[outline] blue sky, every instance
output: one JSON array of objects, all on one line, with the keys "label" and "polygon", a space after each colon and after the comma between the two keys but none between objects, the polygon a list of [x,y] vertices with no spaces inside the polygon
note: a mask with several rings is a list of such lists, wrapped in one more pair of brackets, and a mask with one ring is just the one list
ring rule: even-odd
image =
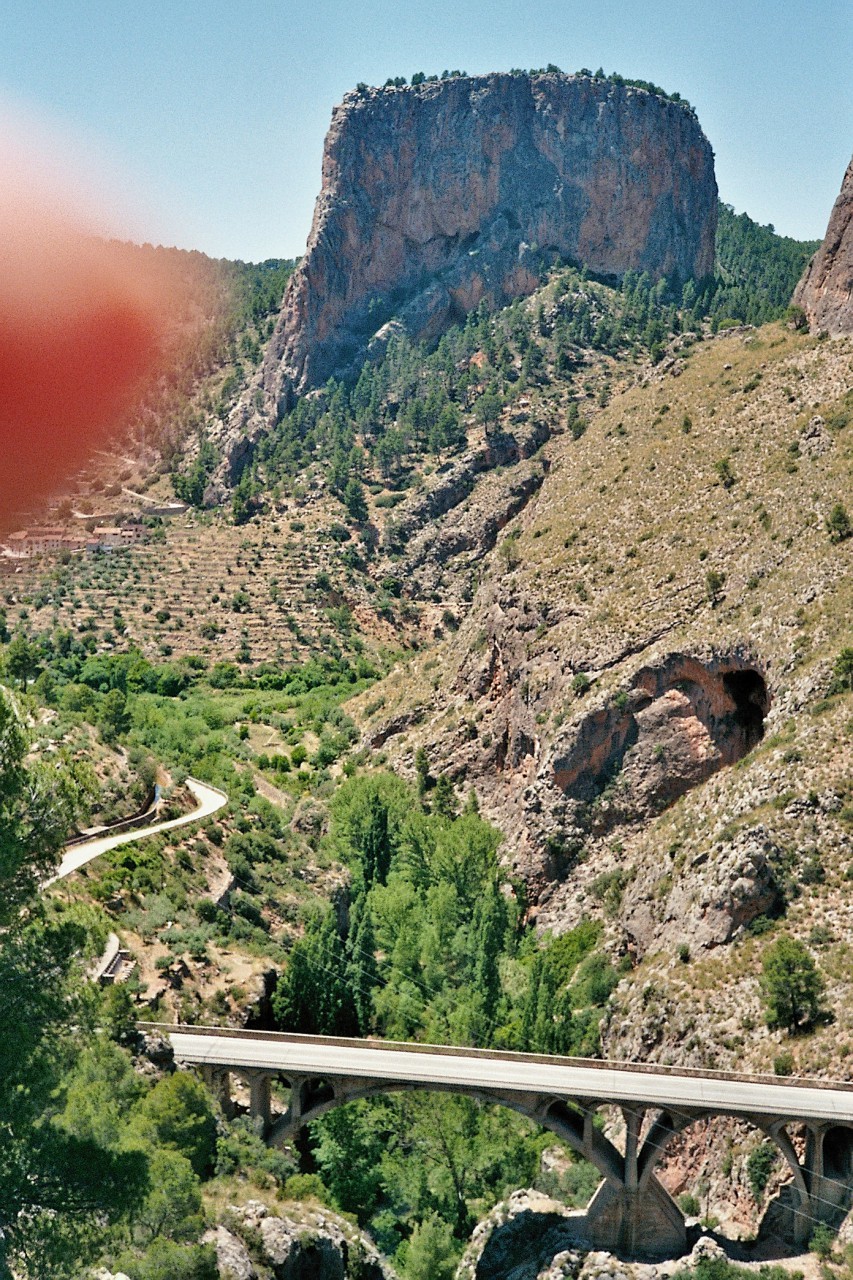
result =
[{"label": "blue sky", "polygon": [[131,231],[138,237],[248,260],[299,254],[304,245],[319,184],[322,143],[333,105],[359,81],[381,84],[387,77],[457,68],[473,73],[556,63],[568,72],[586,66],[651,80],[690,99],[715,150],[720,196],[753,217],[795,237],[821,238],[853,146],[853,9],[848,0],[619,0],[434,0],[430,4],[401,0],[9,0],[5,0],[0,48],[0,93],[70,129],[86,152],[120,175],[126,203],[136,208]]}]

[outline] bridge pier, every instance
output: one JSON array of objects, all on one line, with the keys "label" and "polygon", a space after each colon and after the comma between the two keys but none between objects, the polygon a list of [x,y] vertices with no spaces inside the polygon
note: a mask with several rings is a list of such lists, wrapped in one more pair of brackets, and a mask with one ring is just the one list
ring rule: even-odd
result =
[{"label": "bridge pier", "polygon": [[206,1065],[202,1065],[201,1070],[202,1078],[206,1086],[214,1096],[226,1118],[232,1118],[235,1113],[235,1107],[232,1096],[231,1083],[231,1073],[228,1068]]},{"label": "bridge pier", "polygon": [[623,1256],[656,1259],[678,1257],[686,1251],[687,1236],[684,1217],[677,1205],[657,1178],[652,1177],[642,1189],[616,1185],[605,1179],[599,1186],[586,1210],[586,1232],[593,1247]]},{"label": "bridge pier", "polygon": [[[686,1229],[683,1215],[667,1191],[650,1170],[643,1168],[641,1138],[645,1108],[622,1107],[625,1126],[625,1151],[621,1163],[621,1177],[605,1176],[587,1209],[587,1231],[594,1246],[626,1256],[658,1258],[677,1256],[686,1249]],[[597,1159],[591,1127],[584,1124],[585,1156],[601,1167],[601,1159]]]},{"label": "bridge pier", "polygon": [[289,1130],[296,1131],[300,1127],[303,1114],[307,1079],[301,1076],[293,1076],[289,1079],[290,1091],[290,1097],[288,1109],[280,1123],[285,1124]]},{"label": "bridge pier", "polygon": [[853,1196],[853,1131],[826,1123],[808,1124],[804,1168],[813,1215],[831,1224],[848,1210]]},{"label": "bridge pier", "polygon": [[264,1137],[269,1130],[271,1123],[271,1074],[261,1071],[246,1071],[245,1075],[250,1089],[249,1113],[259,1133]]}]

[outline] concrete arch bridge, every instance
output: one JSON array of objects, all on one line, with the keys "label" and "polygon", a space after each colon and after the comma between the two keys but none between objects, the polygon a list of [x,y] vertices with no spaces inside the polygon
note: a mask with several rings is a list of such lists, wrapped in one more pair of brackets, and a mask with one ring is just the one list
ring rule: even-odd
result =
[{"label": "concrete arch bridge", "polygon": [[[728,1115],[752,1124],[776,1144],[790,1169],[791,1180],[778,1207],[776,1227],[797,1244],[808,1240],[818,1222],[836,1222],[853,1201],[853,1085],[847,1084],[556,1057],[374,1041],[183,1026],[157,1026],[170,1039],[177,1063],[197,1067],[226,1110],[232,1108],[231,1075],[245,1079],[250,1090],[250,1112],[270,1143],[282,1143],[332,1107],[390,1091],[418,1089],[452,1091],[509,1107],[553,1132],[600,1171],[603,1179],[587,1209],[585,1229],[591,1246],[634,1256],[676,1256],[687,1247],[683,1214],[654,1173],[672,1139],[698,1120]],[[626,1127],[623,1152],[593,1122],[600,1108],[615,1105],[621,1109]],[[290,1088],[290,1104],[283,1114],[273,1115],[270,1088],[276,1080]],[[806,1143],[793,1140],[796,1130]]]}]

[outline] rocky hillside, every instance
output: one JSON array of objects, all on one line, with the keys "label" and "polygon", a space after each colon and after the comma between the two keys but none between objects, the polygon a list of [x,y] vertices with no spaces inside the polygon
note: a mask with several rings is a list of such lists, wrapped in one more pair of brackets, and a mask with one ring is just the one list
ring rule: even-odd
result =
[{"label": "rocky hillside", "polygon": [[417,337],[433,337],[484,299],[496,306],[536,289],[543,258],[581,261],[594,271],[619,277],[628,270],[685,278],[706,276],[713,268],[716,192],[712,151],[688,105],[645,90],[592,77],[552,74],[461,77],[409,87],[363,88],[347,95],[334,114],[324,150],[322,186],[305,257],[287,292],[281,320],[265,362],[263,384],[266,407],[272,410],[288,386],[316,385],[354,362],[392,313]]},{"label": "rocky hillside", "polygon": [[826,235],[822,244],[806,271],[794,295],[794,302],[803,307],[813,329],[824,330],[833,335],[853,332],[853,159],[844,175],[841,190],[832,211]]},{"label": "rocky hillside", "polygon": [[[744,1009],[757,1023],[756,949],[748,926],[787,913],[788,925],[806,938],[818,923],[840,1029],[798,1045],[798,1056],[811,1070],[843,1069],[837,1053],[851,1018],[845,943],[851,924],[844,877],[851,862],[849,705],[831,696],[839,654],[850,644],[850,528],[841,499],[850,490],[850,341],[823,343],[771,325],[683,347],[610,400],[579,440],[567,431],[545,446],[543,485],[480,565],[481,582],[463,626],[436,651],[409,661],[361,706],[366,742],[379,742],[403,772],[412,770],[416,747],[426,748],[434,774],[449,771],[463,788],[475,787],[482,811],[506,833],[506,850],[541,926],[560,933],[589,915],[605,921],[614,951],[647,960],[624,985],[625,1005],[610,1023],[608,1051],[619,1057],[647,1057],[723,1067],[747,1054],[758,1067],[774,1052],[766,1030],[745,1041],[736,1031]],[[652,970],[661,1005],[656,1019],[644,993]],[[701,1036],[691,1035],[711,1000],[717,1014]],[[671,966],[681,952],[695,964]]]}]

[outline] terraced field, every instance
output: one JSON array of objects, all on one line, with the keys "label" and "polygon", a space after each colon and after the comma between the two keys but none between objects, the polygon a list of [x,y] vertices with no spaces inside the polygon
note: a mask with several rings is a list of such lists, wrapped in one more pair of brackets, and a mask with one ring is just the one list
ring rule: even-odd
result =
[{"label": "terraced field", "polygon": [[[370,615],[364,590],[353,577],[346,583],[339,545],[322,532],[330,523],[325,503],[312,512],[289,517],[265,516],[240,527],[222,521],[188,514],[169,525],[161,538],[125,551],[85,560],[77,556],[54,568],[35,560],[4,585],[9,629],[25,625],[36,632],[59,625],[78,631],[96,630],[101,642],[123,645],[128,637],[149,657],[200,654],[211,660],[299,662],[318,649],[347,644],[352,609]],[[373,629],[378,638],[391,643],[393,630],[373,615]]]}]

